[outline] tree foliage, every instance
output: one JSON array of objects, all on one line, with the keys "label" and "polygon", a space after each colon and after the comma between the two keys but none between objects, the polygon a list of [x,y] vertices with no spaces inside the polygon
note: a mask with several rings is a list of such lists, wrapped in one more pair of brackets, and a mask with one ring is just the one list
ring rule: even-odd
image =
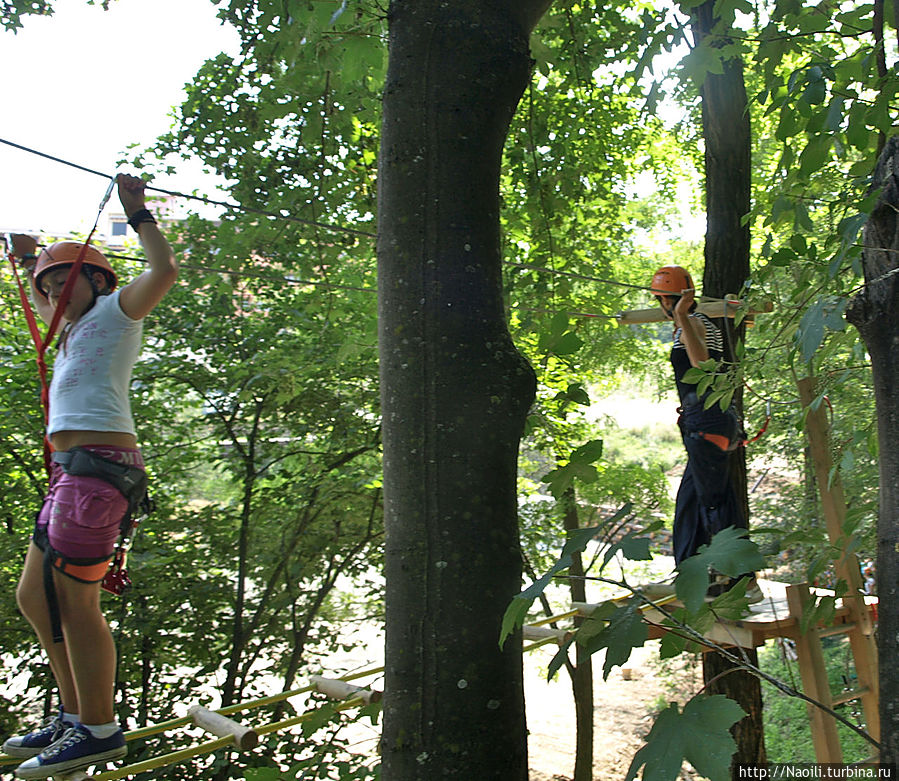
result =
[{"label": "tree foliage", "polygon": [[[241,34],[241,53],[211,58],[197,73],[168,133],[134,158],[151,176],[178,157],[196,159],[228,180],[231,198],[246,207],[291,216],[290,222],[231,210],[212,222],[195,217],[174,229],[185,266],[182,282],[148,324],[146,356],[135,377],[135,405],[160,511],[140,532],[132,558],[136,588],[112,608],[120,650],[119,709],[133,723],[151,722],[184,698],[203,697],[214,678],[228,701],[260,691],[272,675],[286,688],[315,657],[333,647],[327,627],[353,613],[334,596],[341,575],[363,583],[379,562],[380,482],[374,242],[382,92],[387,61],[387,9],[377,2],[220,0],[219,17]],[[538,388],[525,439],[522,486],[560,498],[573,485],[586,503],[651,508],[660,501],[658,471],[613,463],[601,443],[604,433],[583,416],[597,388],[612,385],[618,372],[657,373],[664,328],[619,326],[613,313],[652,300],[641,288],[656,265],[677,261],[698,269],[697,242],[673,207],[686,187],[697,193],[701,153],[697,85],[731,56],[744,62],[753,134],[752,271],[743,296],[749,301],[773,300],[774,312],[758,318],[737,352],[741,365],[716,367],[701,377],[724,404],[745,381],[747,420],[762,420],[767,402],[775,402],[771,433],[756,446],[801,461],[803,410],[795,404],[795,380],[815,374],[834,412],[835,470],[840,470],[850,503],[846,533],[863,550],[872,550],[877,451],[867,354],[855,331],[844,326],[846,303],[862,282],[858,237],[875,200],[867,190],[876,155],[895,122],[894,30],[878,4],[841,6],[800,0],[718,2],[721,27],[695,42],[688,31],[692,2],[662,6],[556,1],[531,35],[532,76],[509,129],[501,171],[501,243],[504,304],[513,341],[537,371]],[[3,295],[0,484],[6,530],[0,577],[12,594],[22,547],[41,490],[40,429],[29,341],[12,296]],[[812,491],[798,483],[772,518],[765,553],[790,552],[811,581],[825,572],[835,552],[826,547]],[[4,647],[24,648],[13,668],[26,676],[25,694],[11,705],[38,702],[47,676],[9,600],[0,610]],[[3,2],[0,24],[13,33],[33,14],[52,13],[52,2]],[[620,635],[594,625],[593,646],[616,647],[638,641],[628,615],[619,614]],[[545,556],[560,532],[528,522],[527,554]],[[662,726],[682,723],[687,711],[666,712]],[[657,748],[639,755],[650,768]]]}]

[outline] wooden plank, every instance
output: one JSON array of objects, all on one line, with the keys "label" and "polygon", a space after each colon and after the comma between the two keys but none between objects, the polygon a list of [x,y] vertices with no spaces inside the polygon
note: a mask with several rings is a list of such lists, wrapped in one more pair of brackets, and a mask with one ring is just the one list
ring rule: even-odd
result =
[{"label": "wooden plank", "polygon": [[[810,627],[807,633],[797,635],[796,642],[799,669],[805,695],[830,708],[833,704],[821,644],[816,628]],[[842,754],[835,719],[816,706],[807,704],[813,742],[818,763],[842,763]],[[803,606],[810,598],[810,591],[804,583],[787,587],[787,597],[791,612],[797,621],[801,621]]]}]

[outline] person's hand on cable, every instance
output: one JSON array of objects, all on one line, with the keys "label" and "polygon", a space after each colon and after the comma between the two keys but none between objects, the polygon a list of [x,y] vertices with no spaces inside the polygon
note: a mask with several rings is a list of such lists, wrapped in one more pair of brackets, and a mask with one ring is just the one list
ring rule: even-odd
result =
[{"label": "person's hand on cable", "polygon": [[695,290],[688,289],[681,292],[674,309],[674,319],[678,325],[682,325],[689,315],[693,306],[695,299]]},{"label": "person's hand on cable", "polygon": [[12,245],[7,249],[18,259],[20,264],[28,270],[32,269],[37,259],[36,254],[38,246],[37,240],[32,236],[25,234],[8,234],[8,242]]},{"label": "person's hand on cable", "polygon": [[145,199],[145,183],[140,178],[126,174],[118,174],[116,178],[117,183],[118,195],[124,210],[129,219],[136,213],[146,208]]}]

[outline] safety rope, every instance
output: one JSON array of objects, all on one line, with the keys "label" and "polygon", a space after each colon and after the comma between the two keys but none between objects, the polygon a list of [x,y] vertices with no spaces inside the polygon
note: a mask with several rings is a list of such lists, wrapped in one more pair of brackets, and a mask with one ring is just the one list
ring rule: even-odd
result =
[{"label": "safety rope", "polygon": [[[25,316],[36,351],[36,359],[41,387],[41,401],[45,426],[49,421],[49,394],[48,367],[46,361],[46,352],[58,328],[65,310],[70,300],[74,286],[81,271],[85,255],[99,223],[100,217],[111,195],[117,179],[113,175],[100,203],[94,223],[75,261],[70,268],[45,336],[41,337],[39,327],[24,287],[12,249],[11,242],[8,242],[7,255],[13,271]],[[45,469],[49,475],[51,469],[51,447],[49,441],[45,436],[43,446],[43,453]]]}]

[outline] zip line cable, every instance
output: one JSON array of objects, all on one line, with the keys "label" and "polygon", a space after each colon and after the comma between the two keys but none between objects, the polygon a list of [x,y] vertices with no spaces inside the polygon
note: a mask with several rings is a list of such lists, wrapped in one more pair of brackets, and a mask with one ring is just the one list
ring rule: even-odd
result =
[{"label": "zip line cable", "polygon": [[[208,205],[220,206],[229,209],[278,219],[368,238],[376,238],[375,234],[370,232],[306,219],[287,214],[273,212],[230,202],[221,201],[204,197],[147,185],[146,190],[156,192],[175,197],[198,201]],[[82,171],[97,176],[109,179],[110,175],[64,159],[51,155],[5,139],[0,138],[0,143],[17,149]]]},{"label": "zip line cable", "polygon": [[[366,238],[377,238],[376,233],[307,219],[288,214],[268,211],[231,202],[216,200],[201,196],[146,185],[146,190],[188,200],[192,200],[237,211],[305,225]],[[593,282],[635,290],[653,292],[651,287],[609,279],[510,261],[503,261],[503,265],[519,269]],[[108,180],[114,177],[102,172],[26,146],[0,137],[0,143],[16,149]],[[899,272],[899,267],[877,278],[859,285],[853,292],[857,292]],[[327,286],[327,283],[318,283],[310,281],[307,284]],[[237,274],[238,272],[224,271],[220,273]],[[342,286],[331,285],[337,289]],[[363,289],[349,287],[346,289]]]},{"label": "zip line cable", "polygon": [[[175,197],[198,201],[210,205],[215,205],[234,210],[302,224],[368,238],[377,238],[375,233],[315,221],[240,205],[235,203],[220,201],[200,196],[173,191],[147,185],[145,189]],[[504,261],[503,265],[530,271],[626,288],[651,292],[650,287],[553,269],[529,264]],[[0,143],[11,147],[93,175],[109,179],[109,175],[83,165],[1,138]]]}]

